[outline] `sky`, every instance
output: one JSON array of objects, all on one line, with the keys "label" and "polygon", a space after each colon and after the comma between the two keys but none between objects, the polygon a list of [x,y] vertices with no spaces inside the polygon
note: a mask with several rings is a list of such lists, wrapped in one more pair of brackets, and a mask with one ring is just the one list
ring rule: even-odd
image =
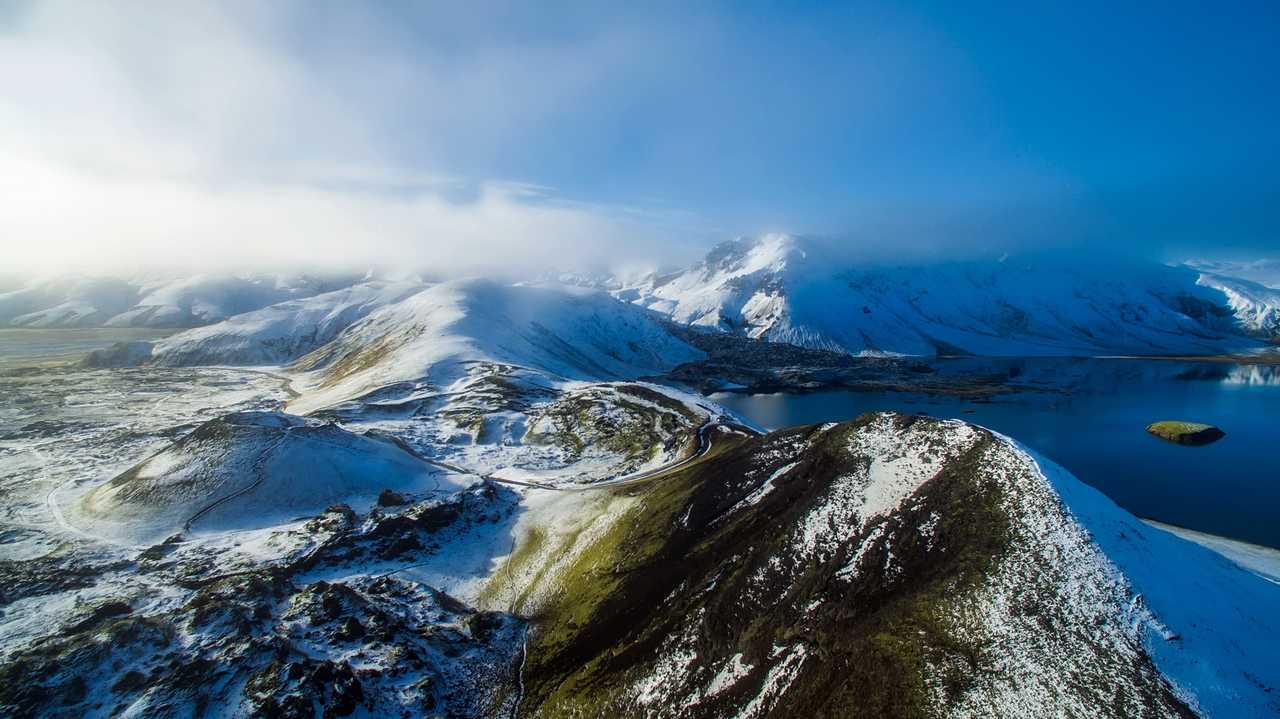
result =
[{"label": "sky", "polygon": [[164,268],[372,267],[457,272],[595,267],[644,262],[681,263],[728,236],[778,231],[820,236],[868,261],[997,256],[1007,252],[1118,253],[1167,261],[1190,257],[1251,259],[1280,253],[1280,6],[1273,2],[1189,3],[640,3],[180,2],[0,2],[0,262],[9,271],[123,272]]}]

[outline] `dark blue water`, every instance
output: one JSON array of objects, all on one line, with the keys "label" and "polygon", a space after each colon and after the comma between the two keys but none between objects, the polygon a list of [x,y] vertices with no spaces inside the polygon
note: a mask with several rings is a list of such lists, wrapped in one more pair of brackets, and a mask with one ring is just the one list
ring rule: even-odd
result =
[{"label": "dark blue water", "polygon": [[[893,410],[964,419],[1007,434],[1060,464],[1138,516],[1273,547],[1280,547],[1280,367],[1248,366],[1221,363],[1083,359],[949,360],[938,364],[941,373],[997,373],[1023,384],[1045,389],[977,402],[947,397],[932,397],[902,393],[834,391],[806,394],[745,395],[726,393],[714,395],[716,401],[765,428],[848,419],[871,410]],[[1148,435],[1143,428],[1152,421],[1178,419],[1216,424],[1226,432],[1226,438],[1206,447],[1178,446]]]}]

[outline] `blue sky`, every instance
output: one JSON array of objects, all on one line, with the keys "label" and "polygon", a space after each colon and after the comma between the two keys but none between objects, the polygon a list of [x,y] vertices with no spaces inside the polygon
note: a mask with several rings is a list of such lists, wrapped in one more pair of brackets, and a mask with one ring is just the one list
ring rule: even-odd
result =
[{"label": "blue sky", "polygon": [[202,261],[285,263],[301,254],[479,268],[498,255],[526,264],[553,256],[593,262],[650,257],[682,261],[723,236],[779,230],[828,236],[871,258],[983,256],[1010,251],[1118,251],[1159,258],[1275,254],[1280,245],[1280,92],[1280,11],[1275,3],[917,3],[548,4],[516,3],[17,3],[0,10],[0,149],[15,157],[7,191],[22,194],[21,209],[0,210],[3,238],[41,237],[16,260],[45,267],[85,261],[106,264],[123,252],[167,262],[173,246]]}]

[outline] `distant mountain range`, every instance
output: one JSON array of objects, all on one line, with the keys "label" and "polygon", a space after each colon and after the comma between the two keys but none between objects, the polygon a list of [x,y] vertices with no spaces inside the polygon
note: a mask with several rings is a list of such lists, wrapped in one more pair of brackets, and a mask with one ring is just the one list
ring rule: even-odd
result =
[{"label": "distant mountain range", "polygon": [[[1280,337],[1280,289],[1264,284],[1280,278],[1275,263],[1189,263],[1185,265],[1040,262],[1022,259],[893,266],[861,266],[840,260],[815,240],[778,234],[723,242],[688,270],[639,276],[559,275],[531,284],[566,284],[606,291],[619,300],[693,327],[856,355],[994,355],[1037,356],[1129,354],[1215,354],[1252,349]],[[187,353],[222,353],[226,362],[244,364],[290,361],[334,338],[349,325],[382,307],[405,301],[430,283],[349,277],[202,275],[165,281],[68,278],[40,281],[0,295],[0,324],[23,327],[211,327],[165,343],[166,362],[179,364]]]},{"label": "distant mountain range", "polygon": [[205,325],[280,302],[307,297],[351,285],[359,279],[351,276],[324,277],[279,274],[243,275],[201,274],[187,277],[128,279],[97,277],[58,277],[37,280],[0,294],[0,326],[39,328],[120,327],[148,328],[183,328]]},{"label": "distant mountain range", "polygon": [[854,354],[924,355],[947,354],[1004,355],[1211,354],[1253,346],[1280,333],[1280,291],[1261,284],[1195,268],[1136,263],[1122,266],[1024,262],[1016,260],[909,266],[852,267],[831,256],[816,242],[784,234],[722,242],[694,267],[672,274],[653,274],[634,284],[616,283],[611,292],[620,299],[653,309],[681,323],[775,341]]},{"label": "distant mountain range", "polygon": [[[93,355],[94,364],[258,365],[288,381],[284,408],[224,380],[245,405],[225,415],[162,392],[146,404],[164,435],[82,431],[81,419],[176,371],[92,373],[74,403],[49,402],[77,423],[20,414],[8,446],[40,448],[33,466],[125,451],[118,473],[55,484],[11,471],[5,489],[52,514],[49,534],[10,529],[34,559],[0,561],[6,622],[0,623],[0,716],[172,716],[193,705],[227,716],[687,717],[1152,716],[1270,716],[1277,710],[1280,587],[1214,553],[1147,525],[1013,439],[959,421],[886,413],[759,434],[702,396],[643,380],[707,358],[701,340],[872,365],[924,364],[865,360],[731,338],[738,334],[848,353],[995,353],[1205,352],[1259,346],[1269,318],[1265,285],[1183,267],[1070,270],[1010,262],[909,268],[845,269],[802,239],[774,236],[723,244],[691,270],[630,283],[595,277],[585,287],[478,280],[322,283],[236,279],[280,300],[150,343],[132,343]],[[208,318],[237,308],[213,280],[166,285],[165,307]],[[108,315],[79,290],[81,321]],[[169,310],[125,310],[110,317],[156,317]],[[51,384],[84,374],[64,367]]]}]

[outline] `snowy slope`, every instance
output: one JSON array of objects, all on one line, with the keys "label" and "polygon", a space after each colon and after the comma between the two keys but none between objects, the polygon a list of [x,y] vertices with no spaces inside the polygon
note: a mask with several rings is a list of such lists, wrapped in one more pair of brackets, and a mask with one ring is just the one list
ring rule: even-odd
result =
[{"label": "snowy slope", "polygon": [[1203,273],[1198,280],[1198,284],[1220,291],[1226,298],[1227,303],[1245,328],[1251,332],[1264,337],[1280,337],[1280,290],[1259,283],[1244,279],[1238,279],[1217,274]]},{"label": "snowy slope", "polygon": [[1272,258],[1249,261],[1221,261],[1193,260],[1185,262],[1185,266],[1207,274],[1247,280],[1274,289],[1280,288],[1280,259]]},{"label": "snowy slope", "polygon": [[383,489],[414,492],[455,491],[471,484],[432,466],[389,441],[353,434],[330,424],[274,412],[240,412],[208,422],[126,472],[86,494],[67,515],[74,525],[90,533],[132,543],[153,543],[185,530],[240,530],[272,526],[317,513],[338,502],[369,506]]},{"label": "snowy slope", "polygon": [[327,281],[303,275],[222,276],[218,275],[198,275],[193,277],[144,283],[140,287],[140,298],[135,307],[111,318],[106,324],[110,326],[133,327],[189,327],[207,324],[282,301],[311,296],[350,282],[348,281]]},{"label": "snowy slope", "polygon": [[665,314],[680,322],[804,346],[852,353],[926,355],[956,353],[992,355],[1049,355],[1214,353],[1258,344],[1241,334],[1257,331],[1257,320],[1246,310],[1229,304],[1222,288],[1197,283],[1198,271],[1155,265],[1092,267],[1005,261],[894,267],[845,267],[814,242],[785,235],[769,235],[756,239],[741,239],[716,246],[700,264],[680,274],[658,277],[614,292],[615,296]]},{"label": "snowy slope", "polygon": [[98,326],[135,305],[140,297],[136,286],[120,279],[67,277],[28,282],[20,288],[0,293],[0,324],[38,328]]},{"label": "snowy slope", "polygon": [[517,571],[537,579],[520,610],[543,618],[531,641],[526,700],[530,715],[804,717],[812,716],[1181,717],[1273,716],[1279,709],[1280,587],[1196,545],[1144,524],[1095,491],[1011,440],[964,423],[876,412],[851,422],[794,428],[727,444],[713,463],[609,506],[591,536],[605,538],[582,544],[580,528],[559,544],[555,525],[533,533],[542,543]]},{"label": "snowy slope", "polygon": [[1144,523],[1057,465],[1018,446],[1017,450],[1030,460],[1100,552],[1117,568],[1156,623],[1147,625],[1146,647],[1163,673],[1184,693],[1195,710],[1208,717],[1267,716],[1280,712],[1280,698],[1275,697],[1280,684],[1280,624],[1280,586],[1237,565],[1216,552]]},{"label": "snowy slope", "polygon": [[156,343],[152,357],[154,363],[166,366],[183,366],[203,364],[284,364],[330,341],[349,326],[379,308],[399,301],[423,287],[414,282],[380,282],[374,281],[301,299],[285,301],[253,311],[235,315],[218,323],[185,331]]},{"label": "snowy slope", "polygon": [[295,368],[313,371],[302,387],[304,396],[290,404],[292,411],[307,412],[399,382],[420,380],[443,386],[464,376],[466,362],[498,362],[534,369],[562,379],[623,379],[658,374],[678,364],[702,357],[702,353],[669,334],[647,312],[615,301],[606,294],[578,288],[507,286],[482,279],[448,282],[425,289],[400,302],[378,310],[340,334],[333,342],[300,359]]},{"label": "snowy slope", "polygon": [[0,294],[0,324],[43,328],[94,327],[98,326],[172,328],[200,326],[283,301],[307,297],[351,285],[357,280],[352,277],[321,278],[302,275],[225,275],[204,274],[180,278],[140,279],[57,277],[31,281],[19,288]]}]

